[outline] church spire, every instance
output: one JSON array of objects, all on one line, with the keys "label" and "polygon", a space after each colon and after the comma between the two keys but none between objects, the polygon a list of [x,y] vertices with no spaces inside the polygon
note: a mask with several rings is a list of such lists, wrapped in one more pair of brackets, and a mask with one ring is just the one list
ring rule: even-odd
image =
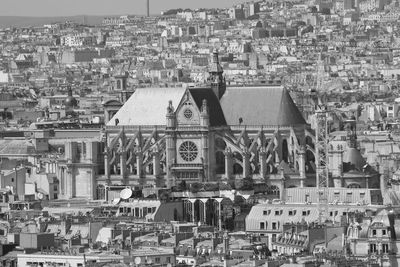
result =
[{"label": "church spire", "polygon": [[217,52],[216,48],[213,52],[212,62],[209,69],[211,85],[211,87],[214,92],[218,98],[219,99],[222,97],[225,92],[226,88],[225,78],[223,76],[223,70],[221,64],[220,66],[218,50]]}]

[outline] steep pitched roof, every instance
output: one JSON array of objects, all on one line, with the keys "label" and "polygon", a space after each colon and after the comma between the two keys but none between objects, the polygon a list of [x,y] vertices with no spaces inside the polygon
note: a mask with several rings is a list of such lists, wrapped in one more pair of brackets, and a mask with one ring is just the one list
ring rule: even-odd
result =
[{"label": "steep pitched roof", "polygon": [[211,88],[198,88],[194,89],[189,89],[190,93],[192,96],[199,110],[201,110],[203,100],[207,100],[209,110],[210,126],[225,126],[226,122],[223,111],[221,107],[220,103],[214,92],[213,92]]},{"label": "steep pitched roof", "polygon": [[304,124],[306,123],[302,115],[293,101],[287,90],[280,86],[278,87],[242,87],[238,88],[228,87],[224,95],[221,100],[221,105],[228,125],[238,125],[240,117],[243,125],[263,125],[286,126]]},{"label": "steep pitched roof", "polygon": [[121,108],[113,118],[106,125],[111,126],[115,125],[115,119],[119,120],[119,125],[165,125],[167,109],[170,100],[175,109],[179,104],[185,92],[186,88],[138,88],[135,92]]}]

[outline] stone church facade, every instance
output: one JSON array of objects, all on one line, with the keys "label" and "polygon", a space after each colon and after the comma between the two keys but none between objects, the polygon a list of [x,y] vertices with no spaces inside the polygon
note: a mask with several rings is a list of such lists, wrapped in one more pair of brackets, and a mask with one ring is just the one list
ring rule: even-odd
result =
[{"label": "stone church facade", "polygon": [[[315,167],[315,135],[306,122],[290,96],[289,92],[280,85],[271,84],[264,86],[227,87],[218,58],[215,52],[210,69],[209,88],[146,88],[136,89],[123,105],[115,100],[104,103],[105,109],[106,127],[101,133],[101,139],[88,142],[68,141],[65,145],[65,157],[58,161],[57,174],[60,186],[59,198],[67,199],[76,198],[105,199],[106,191],[115,190],[115,197],[119,198],[119,192],[126,187],[173,187],[184,181],[188,184],[209,182],[240,183],[246,178],[251,178],[255,181],[266,183],[271,193],[284,199],[286,194],[283,189],[296,188],[316,187]],[[331,140],[328,153],[329,186],[333,188],[382,188],[380,177],[365,162],[357,146],[355,120],[348,120],[346,140]],[[120,81],[121,93],[127,96],[131,93],[125,89],[126,82]],[[127,75],[119,75],[117,79],[126,79]]]},{"label": "stone church facade", "polygon": [[281,85],[272,85],[261,87],[226,87],[222,68],[219,63],[218,54],[215,52],[210,69],[210,88],[150,88],[138,89],[109,121],[103,134],[105,144],[104,159],[104,174],[97,178],[96,184],[142,186],[151,185],[171,187],[183,181],[187,183],[201,182],[232,181],[250,177],[256,180],[262,180],[271,185],[282,186],[281,171],[290,174],[290,181],[286,181],[286,186],[315,186],[315,175],[307,175],[307,171],[312,169],[312,153],[307,153],[306,142],[312,143],[312,135],[308,126],[287,91]]}]

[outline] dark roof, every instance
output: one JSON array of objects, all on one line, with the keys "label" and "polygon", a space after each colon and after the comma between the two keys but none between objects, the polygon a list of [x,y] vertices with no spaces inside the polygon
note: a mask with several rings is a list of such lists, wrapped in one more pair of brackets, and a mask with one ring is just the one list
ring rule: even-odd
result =
[{"label": "dark roof", "polygon": [[204,99],[207,100],[209,110],[210,126],[226,126],[227,124],[225,119],[224,114],[219,101],[217,97],[211,88],[191,88],[189,90],[199,110],[201,110],[202,104]]},{"label": "dark roof", "polygon": [[228,87],[221,99],[221,105],[228,125],[238,125],[240,117],[243,125],[267,125],[282,126],[301,125],[306,123],[301,113],[293,101],[288,91],[282,87],[277,86],[275,87],[248,87],[230,88]]},{"label": "dark roof", "polygon": [[346,172],[352,170],[357,170],[361,172],[363,171],[363,168],[366,163],[365,159],[362,157],[361,153],[358,149],[349,147],[345,152],[343,156],[343,163],[346,163],[350,165],[351,166],[345,165],[344,168],[344,172]]}]

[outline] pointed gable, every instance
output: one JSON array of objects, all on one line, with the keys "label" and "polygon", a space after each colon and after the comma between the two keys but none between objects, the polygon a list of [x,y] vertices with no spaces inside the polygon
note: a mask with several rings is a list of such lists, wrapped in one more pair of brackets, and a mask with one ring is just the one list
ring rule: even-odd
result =
[{"label": "pointed gable", "polygon": [[221,99],[221,105],[227,121],[228,125],[239,125],[241,120],[243,125],[263,125],[286,126],[306,124],[305,120],[297,107],[293,101],[288,91],[282,87],[228,87],[225,93]]},{"label": "pointed gable", "polygon": [[176,110],[176,114],[177,122],[178,125],[199,125],[200,123],[200,113],[201,109],[199,109],[189,91],[190,90],[186,90],[185,94]]}]

